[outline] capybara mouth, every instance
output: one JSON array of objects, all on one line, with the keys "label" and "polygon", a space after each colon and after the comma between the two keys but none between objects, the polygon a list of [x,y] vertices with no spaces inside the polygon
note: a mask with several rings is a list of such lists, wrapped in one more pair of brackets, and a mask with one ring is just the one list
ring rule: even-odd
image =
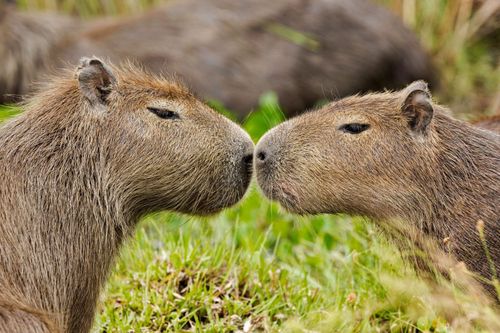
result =
[{"label": "capybara mouth", "polygon": [[250,184],[252,177],[253,172],[251,168],[245,171],[245,176],[243,177],[242,184],[242,191],[243,195],[244,195],[248,188]]},{"label": "capybara mouth", "polygon": [[283,207],[288,210],[292,212],[300,212],[301,210],[299,206],[299,200],[297,192],[290,186],[286,184],[282,184],[280,187],[281,196],[278,200]]},{"label": "capybara mouth", "polygon": [[269,186],[269,182],[265,187],[260,181],[259,184],[265,195],[268,199],[279,202],[285,209],[291,212],[300,212],[302,211],[299,205],[299,198],[297,193],[290,185],[286,184],[276,184]]}]

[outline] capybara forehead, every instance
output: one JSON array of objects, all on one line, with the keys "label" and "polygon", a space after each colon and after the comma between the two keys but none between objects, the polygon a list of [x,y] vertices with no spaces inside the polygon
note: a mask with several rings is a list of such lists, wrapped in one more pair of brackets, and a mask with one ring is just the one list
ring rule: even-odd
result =
[{"label": "capybara forehead", "polygon": [[334,101],[326,105],[319,110],[312,112],[305,113],[294,120],[294,124],[309,124],[314,127],[316,123],[327,124],[345,122],[357,122],[384,123],[390,123],[399,122],[401,115],[400,95],[397,93],[379,93],[377,94],[371,94],[360,96],[353,96]]},{"label": "capybara forehead", "polygon": [[[197,102],[196,98],[190,92],[179,80],[174,77],[168,77],[149,73],[142,69],[129,64],[119,66],[110,66],[117,79],[115,88],[110,96],[113,100],[113,105],[118,106],[127,105],[131,108],[141,106],[141,107],[155,99],[160,99],[175,100],[187,104],[192,104]],[[80,102],[82,98],[77,79],[73,70],[66,69],[61,71],[59,75],[50,77],[46,81],[39,83],[39,92],[24,102],[25,107],[32,109],[45,110],[56,109],[64,113],[68,110],[73,110],[77,109],[81,106]]]},{"label": "capybara forehead", "polygon": [[195,101],[195,97],[187,90],[183,87],[176,84],[165,81],[161,83],[152,84],[148,82],[127,81],[119,82],[117,91],[119,94],[120,98],[123,103],[139,103],[151,101],[153,99],[163,99],[181,101],[184,103],[192,103]]},{"label": "capybara forehead", "polygon": [[167,77],[160,75],[154,75],[139,68],[136,68],[129,65],[127,67],[115,69],[118,79],[118,89],[122,96],[136,100],[154,97],[189,101],[194,99],[193,95],[176,77]]},{"label": "capybara forehead", "polygon": [[362,115],[381,116],[387,115],[391,116],[400,112],[398,102],[399,96],[395,93],[381,93],[377,94],[370,94],[359,96],[351,96],[331,103],[325,107],[328,111],[339,114],[346,113],[357,113]]}]

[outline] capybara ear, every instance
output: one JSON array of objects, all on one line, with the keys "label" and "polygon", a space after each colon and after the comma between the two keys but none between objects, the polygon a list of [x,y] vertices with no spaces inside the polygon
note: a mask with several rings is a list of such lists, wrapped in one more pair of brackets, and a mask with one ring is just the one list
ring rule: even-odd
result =
[{"label": "capybara ear", "polygon": [[90,58],[85,57],[80,59],[80,63],[77,69],[76,76],[79,82],[80,91],[88,100],[93,106],[104,105],[107,103],[107,98],[116,83],[116,79],[111,69],[99,59],[94,57]]},{"label": "capybara ear", "polygon": [[403,90],[403,102],[401,107],[401,111],[408,120],[408,124],[411,129],[417,133],[421,134],[425,134],[428,127],[432,119],[434,110],[432,105],[431,96],[426,82],[422,81],[415,81]]}]

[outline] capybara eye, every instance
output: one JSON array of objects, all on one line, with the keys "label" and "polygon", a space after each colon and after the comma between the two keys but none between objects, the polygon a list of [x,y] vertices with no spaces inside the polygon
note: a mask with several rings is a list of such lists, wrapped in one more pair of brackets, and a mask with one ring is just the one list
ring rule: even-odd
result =
[{"label": "capybara eye", "polygon": [[345,124],[340,126],[338,129],[344,132],[352,134],[357,134],[362,132],[368,129],[370,125],[369,124],[351,123],[349,124]]},{"label": "capybara eye", "polygon": [[159,117],[163,119],[178,119],[180,118],[177,112],[167,109],[160,108],[154,107],[147,107],[147,109],[151,112],[155,114]]}]

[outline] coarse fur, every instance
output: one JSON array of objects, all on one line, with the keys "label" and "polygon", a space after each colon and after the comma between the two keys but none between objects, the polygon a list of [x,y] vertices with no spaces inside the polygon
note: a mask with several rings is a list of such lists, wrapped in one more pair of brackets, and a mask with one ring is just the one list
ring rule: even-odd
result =
[{"label": "coarse fur", "polygon": [[[330,213],[345,213],[367,216],[373,219],[386,230],[411,240],[416,247],[430,254],[434,249],[422,246],[430,239],[439,248],[465,263],[466,267],[490,282],[500,271],[500,136],[496,133],[479,128],[453,118],[445,108],[433,103],[425,82],[417,81],[401,91],[350,97],[333,102],[321,109],[292,119],[274,128],[261,139],[256,148],[256,168],[258,182],[266,196],[279,202],[290,211],[305,214]],[[348,130],[347,124],[366,125],[358,134]],[[485,244],[491,256],[488,260],[478,229],[484,230]],[[494,289],[488,282],[484,286],[494,295]],[[417,262],[417,266],[424,268],[423,261]]]},{"label": "coarse fur", "polygon": [[[285,113],[291,115],[315,104],[318,100],[383,89],[398,89],[417,79],[435,80],[436,72],[432,67],[428,56],[413,33],[398,18],[383,7],[364,0],[282,0],[278,1],[258,0],[237,1],[229,0],[177,0],[132,17],[74,22],[80,28],[61,31],[57,40],[41,35],[39,39],[45,39],[49,53],[42,53],[45,67],[58,67],[66,62],[74,62],[84,55],[92,54],[119,62],[126,58],[135,60],[154,72],[161,72],[165,67],[181,76],[186,83],[206,99],[214,99],[237,112],[241,119],[256,106],[261,95],[268,91],[276,92]],[[37,40],[30,36],[38,33],[38,25],[14,18],[21,13],[11,12],[3,30],[21,30],[21,24],[31,32],[5,39],[6,50],[13,50],[12,59],[21,70],[30,72],[19,77],[10,67],[0,67],[0,81],[8,82],[7,87],[15,86],[20,77],[37,76],[45,71],[43,67],[25,67],[20,64],[32,62],[24,58],[38,54],[29,52]],[[28,90],[0,91],[0,96],[6,93],[24,93]],[[11,48],[10,43],[20,44],[20,48]],[[35,24],[38,16],[31,14],[33,19]],[[47,14],[38,14],[41,20]],[[54,25],[62,20],[52,20]]]},{"label": "coarse fur", "polygon": [[131,235],[140,217],[153,211],[168,210],[193,214],[211,214],[236,203],[244,194],[250,181],[253,143],[243,130],[199,101],[180,84],[147,73],[132,66],[111,67],[95,59],[83,59],[77,73],[67,72],[56,78],[25,104],[23,113],[0,127],[0,243],[0,333],[86,332],[90,330],[99,293],[121,244]]}]

